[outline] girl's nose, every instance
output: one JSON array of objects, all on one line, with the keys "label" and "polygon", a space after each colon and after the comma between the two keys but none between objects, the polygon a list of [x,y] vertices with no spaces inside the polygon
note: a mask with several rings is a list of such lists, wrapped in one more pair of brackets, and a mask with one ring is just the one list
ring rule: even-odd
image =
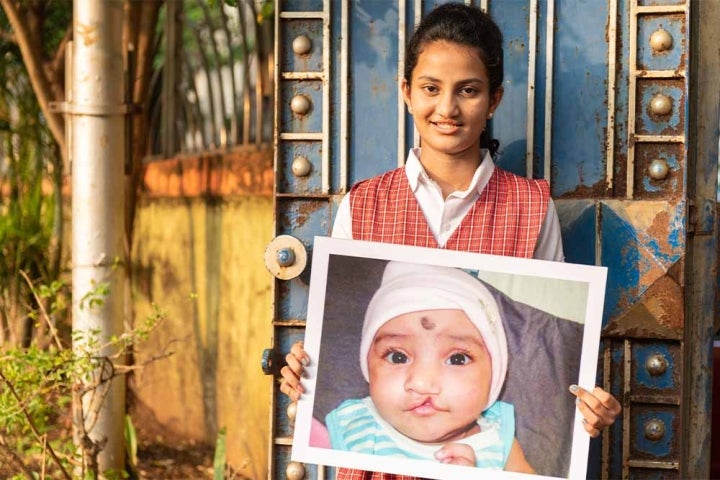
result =
[{"label": "girl's nose", "polygon": [[436,112],[441,115],[448,117],[453,116],[457,112],[458,106],[456,97],[452,91],[448,91],[441,93],[438,97],[438,102],[436,106]]},{"label": "girl's nose", "polygon": [[420,362],[414,362],[408,370],[408,374],[405,383],[405,391],[411,391],[422,394],[436,394],[440,393],[440,373],[435,366]]}]

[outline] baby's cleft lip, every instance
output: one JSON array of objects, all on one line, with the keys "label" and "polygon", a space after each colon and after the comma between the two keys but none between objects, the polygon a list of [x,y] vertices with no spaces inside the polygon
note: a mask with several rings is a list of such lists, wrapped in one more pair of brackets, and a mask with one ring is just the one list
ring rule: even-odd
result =
[{"label": "baby's cleft lip", "polygon": [[417,415],[422,416],[430,416],[442,410],[434,404],[433,399],[429,397],[420,401],[413,403],[408,410],[410,412]]}]

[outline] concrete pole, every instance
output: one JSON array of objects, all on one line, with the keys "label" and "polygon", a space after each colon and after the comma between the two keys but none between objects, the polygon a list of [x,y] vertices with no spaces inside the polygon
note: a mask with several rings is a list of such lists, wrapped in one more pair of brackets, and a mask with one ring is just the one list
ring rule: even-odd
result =
[{"label": "concrete pole", "polygon": [[[124,232],[124,197],[125,121],[125,80],[122,47],[123,8],[121,0],[75,0],[73,7],[72,76],[65,107],[71,129],[72,195],[72,249],[73,335],[75,352],[81,353],[90,338],[102,345],[123,332]],[[83,424],[75,417],[76,440],[87,450],[88,444],[82,441],[83,432],[102,448],[98,457],[99,473],[124,469],[124,444],[125,384],[122,376],[101,384],[99,389],[82,397]],[[85,381],[88,386],[110,376],[113,368],[99,364],[96,372]],[[115,353],[110,347],[100,354],[109,357]]]}]

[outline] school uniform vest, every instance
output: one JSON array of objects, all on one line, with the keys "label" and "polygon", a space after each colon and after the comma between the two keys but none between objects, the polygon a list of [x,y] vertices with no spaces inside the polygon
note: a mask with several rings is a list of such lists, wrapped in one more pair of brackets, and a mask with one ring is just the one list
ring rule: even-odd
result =
[{"label": "school uniform vest", "polygon": [[[496,167],[487,185],[447,242],[442,248],[498,255],[532,258],[538,238],[547,210],[550,195],[549,186],[545,180],[529,180]],[[410,187],[403,167],[355,184],[350,192],[352,239],[437,248],[439,246]],[[351,469],[338,468],[336,480],[417,480],[416,477]]]},{"label": "school uniform vest", "polygon": [[[447,242],[442,248],[499,255],[532,258],[538,238],[546,213],[550,196],[549,187],[546,181],[529,179],[495,168],[487,185]],[[350,191],[353,239],[438,248],[438,244],[410,187],[404,168],[400,168],[358,183]]]}]

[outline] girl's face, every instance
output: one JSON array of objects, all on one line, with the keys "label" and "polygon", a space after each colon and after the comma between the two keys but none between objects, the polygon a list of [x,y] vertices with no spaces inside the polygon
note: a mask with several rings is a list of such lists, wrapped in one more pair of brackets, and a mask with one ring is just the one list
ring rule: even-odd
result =
[{"label": "girl's face", "polygon": [[421,139],[422,155],[424,159],[428,155],[444,155],[454,156],[469,154],[474,158],[479,158],[479,139],[486,126],[488,114],[494,111],[501,99],[503,91],[500,87],[492,95],[485,65],[476,48],[441,40],[426,44],[419,55],[417,63],[412,73],[411,82],[403,81],[403,92],[405,101],[413,116],[415,124]]},{"label": "girl's face", "polygon": [[428,443],[439,443],[462,438],[480,430],[475,423],[488,402],[492,370],[491,360],[480,333],[461,309],[429,310],[403,314],[385,323],[377,332],[368,353],[368,366],[370,395],[381,416],[401,433],[415,440]]}]

